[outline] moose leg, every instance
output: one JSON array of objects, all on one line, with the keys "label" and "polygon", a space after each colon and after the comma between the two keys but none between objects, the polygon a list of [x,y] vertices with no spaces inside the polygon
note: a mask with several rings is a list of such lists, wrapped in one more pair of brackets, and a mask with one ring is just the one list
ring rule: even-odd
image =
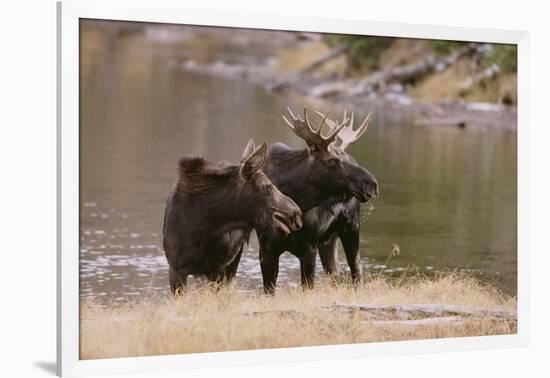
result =
[{"label": "moose leg", "polygon": [[339,272],[338,266],[337,255],[337,235],[338,234],[334,233],[325,241],[318,244],[318,249],[321,262],[324,270],[327,275],[331,275]]},{"label": "moose leg", "polygon": [[230,283],[232,280],[236,275],[239,263],[243,252],[244,244],[244,242],[241,246],[239,251],[233,260],[229,265],[225,267],[225,278],[227,283]]},{"label": "moose leg", "polygon": [[223,284],[225,275],[225,273],[222,269],[222,271],[215,271],[207,274],[206,276],[209,283],[215,285],[211,285],[216,289],[219,289],[221,284]]},{"label": "moose leg", "polygon": [[178,295],[182,294],[185,289],[188,273],[184,270],[169,268],[169,279],[172,295]]},{"label": "moose leg", "polygon": [[304,249],[302,254],[300,258],[301,278],[301,284],[303,288],[312,289],[314,285],[315,272],[316,256],[317,252],[315,247],[310,245],[306,245]]},{"label": "moose leg", "polygon": [[359,253],[359,229],[357,228],[345,227],[337,233],[342,243],[348,265],[349,265],[353,282],[354,284],[358,284],[362,282],[363,278],[362,273],[362,267],[360,258]]},{"label": "moose leg", "polygon": [[265,246],[260,246],[260,263],[263,279],[264,290],[265,294],[274,294],[275,290],[279,267],[279,259],[280,253],[273,251],[267,252]]}]

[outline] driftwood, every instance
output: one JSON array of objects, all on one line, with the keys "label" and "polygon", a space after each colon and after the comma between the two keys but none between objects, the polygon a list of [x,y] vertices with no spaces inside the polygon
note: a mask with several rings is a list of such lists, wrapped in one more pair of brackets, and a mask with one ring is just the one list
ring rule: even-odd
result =
[{"label": "driftwood", "polygon": [[283,315],[293,315],[305,313],[303,311],[291,310],[273,310],[271,311],[259,311],[247,312],[242,315],[248,316],[253,315],[251,316],[258,315],[266,315],[270,314]]},{"label": "driftwood", "polygon": [[346,51],[348,47],[347,44],[342,44],[332,49],[315,61],[309,65],[303,68],[297,72],[292,73],[283,77],[278,81],[272,85],[270,89],[274,91],[282,90],[283,89],[294,84],[302,79],[306,75],[318,69],[327,62],[336,58]]},{"label": "driftwood", "polygon": [[[338,311],[346,315],[361,316],[360,321],[366,324],[378,326],[405,325],[403,326],[425,326],[442,325],[457,326],[462,324],[468,320],[485,320],[513,322],[517,322],[517,314],[515,311],[495,309],[483,309],[471,307],[441,304],[419,304],[387,305],[354,304],[334,303],[320,308],[329,311]],[[307,311],[289,310],[276,311],[261,311],[249,312],[242,314],[245,316],[253,316],[270,315],[274,314],[282,316],[302,316],[307,315]]]},{"label": "driftwood", "polygon": [[464,82],[460,84],[460,89],[462,94],[464,94],[473,87],[478,84],[491,79],[498,75],[500,73],[500,69],[497,65],[493,64],[482,71],[464,81]]},{"label": "driftwood", "polygon": [[440,316],[452,314],[452,315],[474,317],[489,317],[517,321],[517,312],[506,310],[484,309],[452,305],[436,304],[417,304],[395,305],[380,305],[358,304],[345,304],[335,303],[329,306],[325,306],[326,309],[335,309],[344,310],[349,312],[354,311],[364,311],[376,314],[386,313],[406,313],[418,316]]},{"label": "driftwood", "polygon": [[[471,307],[441,304],[424,304],[380,305],[334,303],[332,305],[322,306],[321,309],[328,311],[337,311],[347,316],[360,316],[359,321],[364,324],[376,326],[389,326],[398,325],[415,327],[420,326],[433,326],[437,325],[452,326],[458,326],[469,320],[486,320],[517,323],[517,315],[515,311],[495,309],[483,309]],[[243,313],[239,316],[258,316],[271,315],[295,317],[308,316],[308,311],[289,310],[254,311]],[[107,320],[114,322],[127,322],[135,319],[131,317],[112,317]],[[183,316],[172,316],[169,320],[177,323],[186,322],[190,318]],[[93,323],[101,321],[97,319],[81,319],[81,323]]]},{"label": "driftwood", "polygon": [[392,68],[382,71],[378,71],[359,82],[357,91],[366,92],[371,91],[375,89],[384,87],[388,82],[395,82],[404,83],[419,79],[433,72],[440,72],[456,62],[463,57],[476,53],[479,48],[479,44],[471,43],[461,49],[450,54],[440,59],[436,59],[434,56],[430,55],[421,61],[406,65]]},{"label": "driftwood", "polygon": [[464,318],[458,317],[437,317],[433,318],[428,318],[409,320],[374,320],[369,322],[370,324],[377,325],[395,325],[418,326],[443,325],[459,325],[464,322]]},{"label": "driftwood", "polygon": [[[465,56],[480,55],[485,54],[484,45],[476,43],[471,43],[458,50],[453,52],[442,58],[437,58],[433,55],[429,55],[420,61],[375,72],[367,77],[360,80],[342,80],[318,84],[309,90],[309,95],[320,98],[330,96],[358,96],[367,94],[381,90],[386,90],[390,88],[389,83],[394,83],[401,89],[403,84],[416,81],[434,72],[440,72],[452,65]],[[334,57],[331,52],[309,67],[296,74],[290,75],[284,78],[272,87],[272,89],[280,89],[293,84],[302,79],[308,73],[317,68],[324,63],[327,58],[331,59],[346,50],[343,47],[342,51],[334,49]],[[396,97],[404,97],[400,94],[396,93]],[[472,80],[483,80],[484,78],[476,78]]]}]

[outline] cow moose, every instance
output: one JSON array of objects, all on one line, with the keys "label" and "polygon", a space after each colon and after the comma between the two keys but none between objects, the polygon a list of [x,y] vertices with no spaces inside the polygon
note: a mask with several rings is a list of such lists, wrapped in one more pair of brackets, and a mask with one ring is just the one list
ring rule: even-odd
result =
[{"label": "cow moose", "polygon": [[179,162],[178,177],[166,203],[163,228],[163,245],[169,266],[169,280],[172,293],[176,294],[185,288],[187,276],[191,274],[205,276],[208,281],[220,283],[231,280],[236,273],[243,246],[249,239],[250,231],[254,228],[259,232],[268,232],[274,235],[283,236],[302,227],[302,213],[293,200],[282,194],[272,183],[261,170],[265,162],[267,148],[265,143],[256,148],[252,138],[244,150],[240,164],[221,163],[217,165],[212,164],[200,157],[184,157]]},{"label": "cow moose", "polygon": [[[278,273],[280,255],[287,251],[299,258],[301,271],[301,285],[306,288],[312,288],[314,280],[316,254],[318,249],[324,270],[329,274],[337,273],[337,237],[341,240],[354,283],[359,283],[362,279],[362,271],[359,255],[360,202],[365,202],[379,194],[378,183],[374,176],[344,151],[351,144],[358,140],[367,130],[370,117],[370,112],[358,129],[353,128],[354,116],[348,117],[346,110],[342,122],[335,122],[327,118],[328,112],[324,114],[316,113],[322,117],[317,127],[313,127],[308,118],[307,109],[304,108],[303,118],[294,114],[288,107],[290,119],[283,115],[284,121],[296,135],[306,142],[307,149],[292,149],[283,143],[276,143],[269,148],[265,165],[263,169],[267,176],[283,193],[294,200],[304,215],[302,229],[287,235],[278,235],[268,231],[258,232],[260,244],[260,263],[263,277],[264,291],[269,294],[274,292]],[[325,137],[322,130],[325,121],[331,129]],[[336,137],[341,142],[338,146]]]}]

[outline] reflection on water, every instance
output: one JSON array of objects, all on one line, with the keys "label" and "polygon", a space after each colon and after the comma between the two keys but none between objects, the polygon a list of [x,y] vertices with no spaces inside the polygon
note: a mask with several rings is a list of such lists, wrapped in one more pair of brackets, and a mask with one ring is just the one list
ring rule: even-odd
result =
[{"label": "reflection on water", "polygon": [[[295,147],[302,147],[302,142],[283,126],[280,115],[286,104],[298,109],[304,105],[326,108],[327,104],[309,102],[297,97],[276,95],[243,81],[229,80],[186,72],[176,62],[190,50],[180,44],[150,38],[150,33],[139,30],[128,34],[83,27],[81,31],[80,127],[81,145],[80,260],[81,296],[124,301],[135,296],[168,294],[167,265],[161,245],[161,231],[164,202],[175,178],[177,161],[183,154],[200,154],[212,161],[227,160],[235,162],[250,136],[257,142],[283,142]],[[403,113],[396,114],[380,108],[358,110],[358,114],[373,110],[375,117],[366,138],[349,149],[358,162],[376,175],[381,187],[381,195],[362,227],[361,252],[366,272],[400,272],[413,265],[425,272],[460,269],[479,274],[481,278],[494,282],[505,292],[516,294],[516,183],[516,136],[471,130],[414,127]],[[259,288],[262,282],[254,237],[239,266],[238,281],[244,288]],[[286,253],[281,260],[279,284],[297,285],[299,281],[298,259]],[[273,59],[266,50],[256,49],[254,59]],[[400,254],[384,264],[395,243],[400,246]],[[227,55],[232,46],[218,46],[214,50]],[[343,110],[333,106],[334,113]],[[347,267],[342,257],[341,267]]]}]

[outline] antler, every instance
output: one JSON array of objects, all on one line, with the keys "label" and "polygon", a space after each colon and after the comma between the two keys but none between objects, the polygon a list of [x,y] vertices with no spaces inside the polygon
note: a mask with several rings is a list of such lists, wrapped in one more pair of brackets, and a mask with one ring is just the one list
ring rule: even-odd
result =
[{"label": "antler", "polygon": [[[345,109],[343,118],[344,120],[343,122],[344,127],[341,127],[338,136],[341,142],[339,148],[344,150],[350,145],[358,140],[366,131],[368,127],[371,116],[371,113],[369,112],[366,117],[362,124],[355,130],[353,129],[354,119],[354,113],[352,112],[351,116],[348,123],[344,123],[347,118],[347,109]],[[332,131],[340,125],[334,121],[327,119],[327,123]],[[322,116],[322,113],[317,112],[318,115]]]},{"label": "antler", "polygon": [[292,123],[287,119],[285,115],[282,116],[284,120],[297,136],[305,140],[308,146],[316,148],[323,151],[329,151],[330,144],[334,142],[339,132],[350,120],[345,115],[342,124],[332,127],[327,136],[323,136],[321,132],[325,121],[331,121],[327,119],[328,111],[324,114],[317,112],[323,117],[316,128],[312,127],[307,115],[307,108],[304,106],[304,111],[303,120],[301,117],[294,115],[290,107],[286,107],[292,120]]}]

